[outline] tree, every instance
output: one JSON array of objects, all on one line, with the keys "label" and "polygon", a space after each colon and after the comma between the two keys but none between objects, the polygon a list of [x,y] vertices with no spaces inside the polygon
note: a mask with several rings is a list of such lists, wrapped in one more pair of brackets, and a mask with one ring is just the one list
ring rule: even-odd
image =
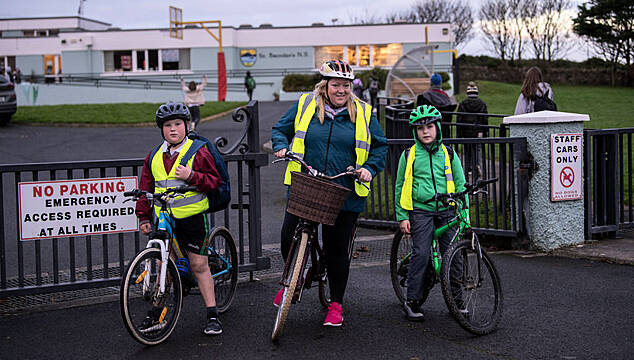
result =
[{"label": "tree", "polygon": [[611,63],[612,67],[611,75],[612,85],[615,84],[616,67],[619,61],[623,61],[627,65],[628,73],[631,77],[634,43],[634,3],[630,0],[592,0],[587,3],[580,5],[577,17],[573,19],[574,27],[574,32],[595,44],[598,54]]},{"label": "tree", "polygon": [[572,8],[570,0],[529,0],[524,3],[522,12],[526,15],[524,19],[524,23],[528,34],[531,41],[535,57],[539,60],[551,61],[566,54],[573,44],[570,40],[570,30],[571,20],[564,10]]},{"label": "tree", "polygon": [[465,0],[417,0],[411,8],[400,13],[393,13],[386,16],[386,20],[388,23],[400,20],[405,20],[409,22],[420,23],[448,22],[452,24],[452,29],[454,33],[456,46],[467,43],[472,37],[472,29],[474,20],[471,8]]},{"label": "tree", "polygon": [[511,6],[509,1],[505,0],[487,0],[480,9],[481,28],[485,36],[494,53],[503,61],[514,59],[517,41],[516,32],[513,28],[513,14],[514,10]]}]

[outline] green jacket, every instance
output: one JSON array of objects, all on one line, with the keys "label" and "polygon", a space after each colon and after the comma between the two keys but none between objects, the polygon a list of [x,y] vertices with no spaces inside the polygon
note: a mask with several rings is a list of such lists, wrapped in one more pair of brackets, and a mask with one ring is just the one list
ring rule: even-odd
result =
[{"label": "green jacket", "polygon": [[[436,192],[441,193],[447,193],[447,189],[446,180],[444,172],[444,154],[440,146],[442,142],[442,133],[440,128],[440,124],[436,121],[437,129],[437,140],[429,146],[423,145],[417,137],[415,128],[413,131],[416,147],[413,168],[412,203],[414,209],[420,209],[431,212],[437,212],[447,210],[442,204],[437,202],[423,203],[433,197]],[[409,212],[401,207],[400,201],[407,161],[405,150],[401,155],[399,162],[395,188],[395,198],[396,220],[400,221],[409,219]],[[460,192],[465,190],[465,178],[461,163],[458,154],[454,151],[453,159],[451,163],[456,192]]]}]

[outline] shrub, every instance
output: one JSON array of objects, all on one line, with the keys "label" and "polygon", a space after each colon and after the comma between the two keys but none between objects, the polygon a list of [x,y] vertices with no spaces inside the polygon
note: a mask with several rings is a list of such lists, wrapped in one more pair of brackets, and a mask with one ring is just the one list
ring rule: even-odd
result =
[{"label": "shrub", "polygon": [[380,89],[385,89],[385,85],[387,77],[389,70],[383,69],[377,66],[370,70],[362,71],[356,73],[356,77],[361,79],[365,88],[369,87],[370,81],[372,76],[376,78],[379,82]]},{"label": "shrub", "polygon": [[320,79],[320,75],[318,74],[290,74],[285,76],[282,81],[282,89],[287,92],[295,92],[312,91],[317,83]]}]

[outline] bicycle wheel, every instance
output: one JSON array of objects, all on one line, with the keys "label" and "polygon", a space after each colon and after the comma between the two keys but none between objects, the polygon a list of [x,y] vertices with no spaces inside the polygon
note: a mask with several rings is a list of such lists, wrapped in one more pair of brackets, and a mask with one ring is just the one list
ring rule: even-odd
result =
[{"label": "bicycle wheel", "polygon": [[289,270],[284,283],[288,283],[288,287],[285,287],[274,325],[274,328],[272,334],[272,340],[274,341],[278,340],[281,335],[282,330],[289,311],[292,300],[294,295],[297,282],[302,271],[302,264],[307,245],[309,233],[303,231],[301,234],[301,238],[294,253],[289,255],[288,261],[292,261],[289,265]]},{"label": "bicycle wheel", "polygon": [[[398,299],[402,303],[406,300],[407,292],[407,281],[408,267],[412,252],[412,247],[411,236],[408,234],[403,234],[399,229],[393,239],[390,255],[390,272],[393,288]],[[431,257],[425,272],[425,285],[422,297],[420,301],[424,303],[428,297],[431,290],[437,282],[434,272]]]},{"label": "bicycle wheel", "polygon": [[407,272],[412,249],[411,238],[409,235],[402,233],[400,230],[395,233],[392,243],[390,255],[390,272],[393,288],[398,299],[402,303],[406,300],[407,280]]},{"label": "bicycle wheel", "polygon": [[224,227],[216,227],[209,236],[208,261],[212,276],[214,277],[214,285],[216,306],[219,313],[223,313],[228,309],[232,302],[236,291],[238,280],[238,259],[236,247],[231,233]]},{"label": "bicycle wheel", "polygon": [[503,297],[500,279],[492,261],[484,249],[480,247],[475,234],[472,248],[472,240],[462,240],[453,243],[448,250],[442,264],[442,291],[447,305],[451,314],[464,329],[477,335],[488,334],[497,328],[501,320],[503,305]]},{"label": "bicycle wheel", "polygon": [[120,300],[121,312],[126,328],[133,338],[144,345],[156,345],[168,338],[173,331],[178,320],[182,305],[181,283],[177,268],[172,260],[168,261],[166,277],[165,292],[162,296],[158,294],[160,285],[159,283],[161,262],[161,251],[156,248],[149,248],[142,251],[132,260],[123,276],[120,291]]}]

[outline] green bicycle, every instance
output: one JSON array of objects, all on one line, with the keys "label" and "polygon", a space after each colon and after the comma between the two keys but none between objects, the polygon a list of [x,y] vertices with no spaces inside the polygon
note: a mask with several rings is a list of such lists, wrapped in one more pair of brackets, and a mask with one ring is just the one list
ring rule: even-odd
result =
[{"label": "green bicycle", "polygon": [[[484,335],[492,332],[498,327],[501,320],[503,307],[503,294],[499,275],[490,257],[480,244],[476,235],[471,229],[469,216],[462,215],[466,196],[484,192],[484,188],[498,179],[494,178],[487,180],[480,180],[473,186],[466,184],[463,192],[451,194],[437,194],[427,202],[440,201],[446,206],[453,204],[457,214],[445,225],[435,230],[432,243],[431,258],[425,273],[425,287],[422,300],[424,303],[434,285],[440,281],[443,296],[449,311],[462,328],[477,335]],[[399,231],[394,236],[390,256],[390,269],[392,284],[399,301],[404,303],[407,283],[408,266],[412,255],[412,244],[410,235]],[[444,256],[440,252],[438,239],[452,229],[457,229]]]}]

